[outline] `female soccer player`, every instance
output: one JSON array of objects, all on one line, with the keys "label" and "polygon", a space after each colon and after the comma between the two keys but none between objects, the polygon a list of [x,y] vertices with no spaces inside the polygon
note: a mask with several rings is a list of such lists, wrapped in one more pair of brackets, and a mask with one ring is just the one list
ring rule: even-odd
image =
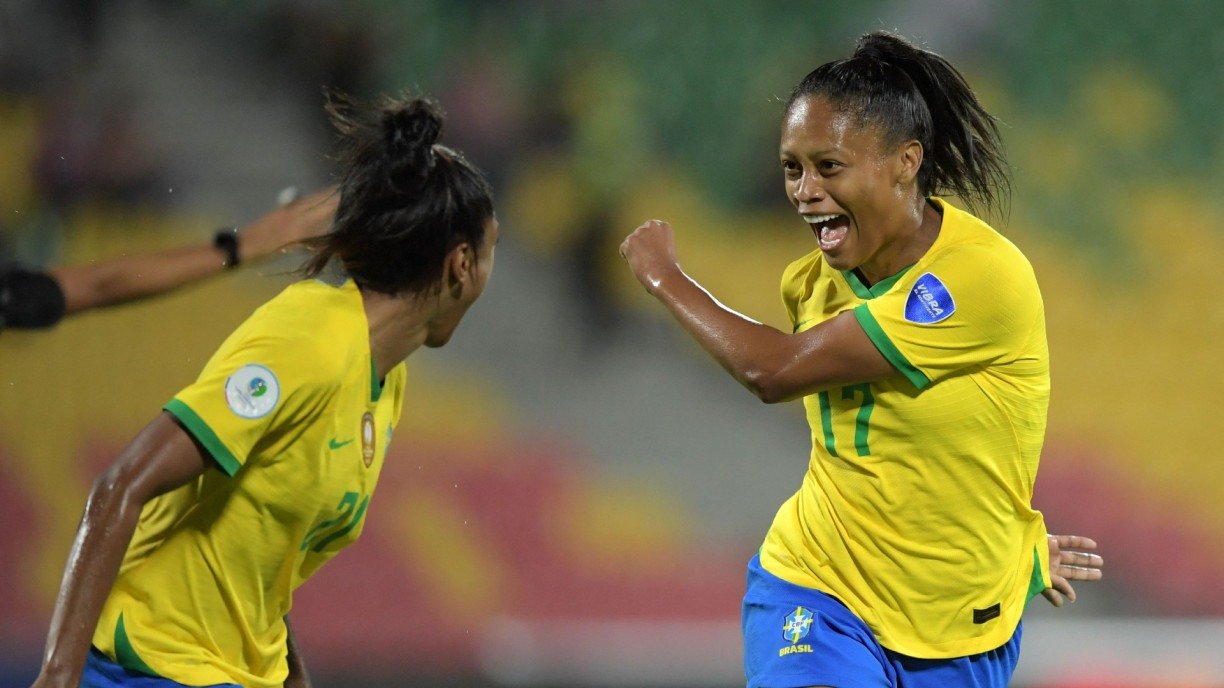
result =
[{"label": "female soccer player", "polygon": [[259,309],[223,343],[195,382],[177,394],[94,484],[68,562],[53,616],[43,666],[35,686],[119,686],[238,685],[257,688],[310,685],[286,620],[293,591],[340,550],[358,537],[401,406],[405,383],[404,358],[421,346],[445,345],[468,309],[483,291],[491,273],[498,230],[487,180],[461,154],[437,144],[443,118],[431,101],[386,101],[374,110],[336,102],[329,109],[348,147],[332,231],[315,242],[316,253],[304,269],[307,277],[321,277],[332,260],[343,270],[344,280],[307,279],[293,285]]},{"label": "female soccer player", "polygon": [[851,57],[819,66],[794,89],[785,108],[779,157],[789,198],[816,238],[817,250],[789,265],[782,279],[782,297],[794,326],[790,335],[729,312],[680,269],[668,223],[648,221],[626,239],[620,250],[639,280],[726,371],[767,403],[803,397],[814,441],[809,467],[799,491],[782,506],[749,570],[743,617],[748,686],[976,686],[1005,687],[1017,661],[1022,611],[1030,598],[1044,591],[1055,604],[1075,596],[1068,580],[1097,579],[1101,560],[1092,553],[1061,550],[1095,548],[1087,538],[1048,537],[1041,514],[1030,503],[1046,421],[1049,381],[1043,306],[1032,269],[1020,251],[987,224],[934,195],[952,192],[973,206],[994,206],[1010,189],[995,124],[957,71],[942,58],[885,32],[863,36]]}]

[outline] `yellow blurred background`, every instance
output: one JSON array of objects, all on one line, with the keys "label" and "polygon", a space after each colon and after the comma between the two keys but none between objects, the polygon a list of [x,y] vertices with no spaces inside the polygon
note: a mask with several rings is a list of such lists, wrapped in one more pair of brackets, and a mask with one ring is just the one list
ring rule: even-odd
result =
[{"label": "yellow blurred background", "polygon": [[[810,250],[811,235],[785,202],[774,156],[782,100],[808,69],[849,52],[858,33],[888,27],[925,43],[960,67],[1002,125],[1016,184],[1009,213],[996,223],[1033,261],[1046,303],[1054,383],[1048,436],[1035,500],[1054,530],[1097,537],[1109,562],[1106,582],[1082,588],[1076,609],[1032,609],[1017,686],[1224,686],[1224,663],[1201,649],[1224,638],[1224,470],[1213,414],[1224,372],[1224,308],[1214,301],[1217,268],[1224,260],[1224,76],[1224,6],[1209,2],[884,2],[740,3],[366,2],[333,8],[310,2],[53,3],[5,9],[0,51],[0,262],[70,264],[206,240],[218,225],[243,223],[271,205],[277,188],[325,184],[332,140],[319,113],[323,85],[366,95],[412,88],[438,97],[449,112],[445,138],[491,173],[504,234],[492,287],[446,350],[413,356],[406,409],[364,538],[303,589],[294,620],[321,685],[737,685],[739,677],[737,618],[744,569],[777,505],[797,487],[808,449],[801,409],[755,405],[654,308],[616,256],[618,241],[645,218],[664,218],[676,227],[682,264],[724,304],[784,328],[777,284],[784,265]],[[9,529],[0,547],[0,686],[23,685],[33,674],[66,554],[92,478],[173,393],[191,381],[220,341],[258,305],[289,283],[298,255],[224,276],[155,301],[79,316],[51,330],[0,333],[0,517]]]}]

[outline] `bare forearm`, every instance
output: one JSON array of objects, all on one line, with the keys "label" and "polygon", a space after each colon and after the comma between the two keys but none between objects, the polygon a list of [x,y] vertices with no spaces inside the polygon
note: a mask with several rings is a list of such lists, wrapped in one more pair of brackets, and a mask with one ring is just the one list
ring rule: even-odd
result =
[{"label": "bare forearm", "polygon": [[726,370],[740,383],[760,396],[762,382],[775,374],[779,357],[787,357],[788,336],[774,328],[755,321],[724,306],[678,268],[649,285],[648,289],[671,313],[686,331]]},{"label": "bare forearm", "polygon": [[200,244],[149,254],[116,258],[93,265],[85,265],[60,268],[52,271],[64,291],[66,312],[71,313],[93,308],[110,306],[163,293],[219,273],[225,269],[225,259],[222,253],[211,244]]},{"label": "bare forearm", "polygon": [[839,385],[869,382],[894,376],[898,373],[868,337],[852,312],[843,312],[819,323],[798,334],[788,334],[745,317],[723,306],[681,270],[675,256],[673,233],[670,224],[660,220],[651,220],[642,224],[621,243],[620,251],[637,278],[650,293],[661,301],[689,334],[728,372],[763,401],[771,403],[795,398]]},{"label": "bare forearm", "polygon": [[41,674],[54,685],[76,686],[79,682],[91,641],[103,606],[111,588],[138,521],[141,505],[133,503],[104,477],[96,483],[92,491],[68,559],[52,618]]},{"label": "bare forearm", "polygon": [[287,653],[288,675],[284,684],[286,688],[311,688],[311,682],[296,642],[288,617],[286,615],[285,620],[287,632]]}]

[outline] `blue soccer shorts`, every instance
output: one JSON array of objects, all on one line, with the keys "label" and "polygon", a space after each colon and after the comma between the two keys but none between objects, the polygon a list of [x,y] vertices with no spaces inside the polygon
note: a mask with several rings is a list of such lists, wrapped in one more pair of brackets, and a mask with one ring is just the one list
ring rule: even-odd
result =
[{"label": "blue soccer shorts", "polygon": [[763,570],[757,555],[748,564],[747,585],[742,614],[745,670],[748,688],[800,688],[810,686],[832,686],[836,688],[1006,688],[1017,664],[1021,638],[1021,627],[1005,645],[985,653],[949,659],[918,659],[882,648],[866,624],[834,597],[819,591],[791,584]]},{"label": "blue soccer shorts", "polygon": [[[81,688],[188,688],[172,680],[131,671],[114,662],[95,648],[91,648],[80,684]],[[242,688],[235,684],[218,684],[215,688]]]}]

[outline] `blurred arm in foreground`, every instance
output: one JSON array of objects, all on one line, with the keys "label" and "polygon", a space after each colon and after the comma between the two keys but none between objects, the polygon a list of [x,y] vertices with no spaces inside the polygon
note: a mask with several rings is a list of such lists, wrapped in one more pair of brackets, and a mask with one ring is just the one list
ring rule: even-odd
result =
[{"label": "blurred arm in foreground", "polygon": [[110,306],[159,295],[204,279],[244,263],[260,261],[291,245],[325,233],[330,226],[338,199],[333,189],[328,188],[276,208],[226,238],[205,243],[104,260],[96,263],[53,268],[44,272],[19,268],[0,271],[0,328],[42,328],[54,326],[62,317],[90,309]]}]

